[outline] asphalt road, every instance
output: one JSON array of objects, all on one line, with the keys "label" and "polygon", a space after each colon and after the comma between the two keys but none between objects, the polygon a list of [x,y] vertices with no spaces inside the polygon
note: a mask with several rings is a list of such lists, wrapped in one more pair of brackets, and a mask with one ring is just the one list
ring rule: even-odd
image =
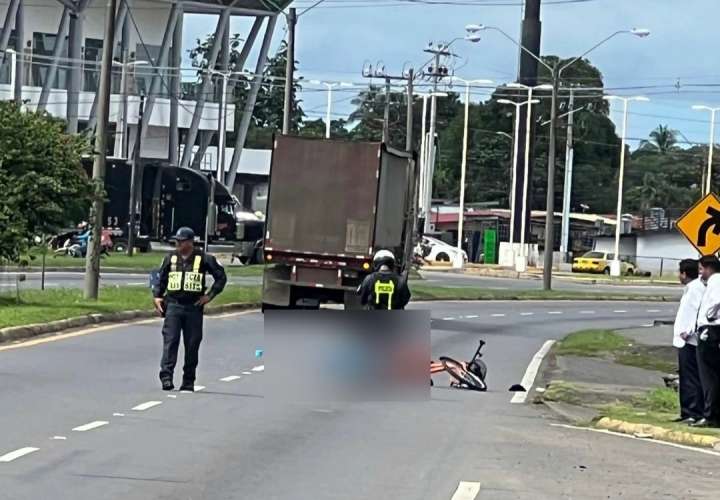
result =
[{"label": "asphalt road", "polygon": [[[716,498],[720,485],[717,475],[720,457],[639,440],[561,427],[555,419],[529,404],[512,404],[508,386],[520,380],[533,356],[546,341],[583,327],[634,327],[673,316],[673,304],[587,302],[432,303],[432,356],[447,355],[465,359],[472,354],[479,338],[487,340],[485,354],[489,369],[487,394],[447,389],[447,380],[437,376],[430,401],[409,403],[329,403],[321,405],[269,405],[262,397],[263,372],[253,353],[262,343],[263,319],[257,312],[208,318],[197,383],[206,388],[193,394],[161,392],[156,381],[160,346],[159,322],[154,320],[0,348],[0,499],[243,499],[324,500],[387,499],[400,500],[499,499]],[[455,493],[461,483],[470,493],[464,496]],[[298,363],[298,377],[303,377],[303,363]]]},{"label": "asphalt road", "polygon": [[[422,284],[456,287],[476,287],[499,290],[541,290],[542,280],[500,278],[457,274],[455,273],[424,271]],[[628,293],[670,296],[680,296],[683,292],[681,286],[655,285],[626,285],[595,284],[560,278],[556,278],[553,283],[554,289],[559,290],[599,293]],[[102,272],[101,277],[101,286],[148,286],[148,274],[106,273]],[[48,272],[46,276],[46,288],[78,288],[83,286],[84,273],[76,272]],[[259,276],[247,277],[229,276],[229,282],[240,285],[260,285],[263,279]],[[15,273],[0,273],[0,291],[13,289],[15,285]],[[39,272],[25,273],[27,280],[20,285],[27,288],[40,288],[41,276]]]}]

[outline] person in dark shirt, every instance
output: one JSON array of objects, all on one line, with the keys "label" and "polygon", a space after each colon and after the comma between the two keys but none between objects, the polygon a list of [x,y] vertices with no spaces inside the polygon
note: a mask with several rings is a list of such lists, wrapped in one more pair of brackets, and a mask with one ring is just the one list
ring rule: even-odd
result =
[{"label": "person in dark shirt", "polygon": [[[184,373],[180,391],[193,391],[198,361],[198,353],[202,337],[204,306],[224,290],[227,280],[224,269],[213,256],[194,249],[195,234],[192,229],[185,227],[178,229],[175,237],[177,250],[164,257],[153,291],[155,308],[164,318],[163,333],[163,352],[161,362],[160,378],[163,390],[170,390],[174,388],[173,379],[181,333],[184,341],[185,352]],[[214,281],[212,287],[206,292],[205,276],[209,271]]]},{"label": "person in dark shirt", "polygon": [[358,289],[362,305],[371,310],[403,310],[411,298],[411,294],[407,284],[407,278],[400,275],[396,270],[396,261],[393,253],[388,250],[379,250],[373,258],[373,265],[374,271],[365,278]]}]

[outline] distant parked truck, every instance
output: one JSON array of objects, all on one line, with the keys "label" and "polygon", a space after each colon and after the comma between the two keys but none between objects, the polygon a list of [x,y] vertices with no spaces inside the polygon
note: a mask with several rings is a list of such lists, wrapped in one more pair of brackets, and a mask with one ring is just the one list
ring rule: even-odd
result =
[{"label": "distant parked truck", "polygon": [[391,149],[382,144],[323,140],[281,136],[275,139],[271,165],[266,226],[263,251],[265,266],[263,285],[263,310],[270,308],[318,308],[320,304],[329,302],[343,304],[347,310],[361,307],[355,291],[363,279],[371,270],[372,256],[377,249],[390,249],[398,258],[400,267],[404,267],[411,253],[414,215],[412,189],[415,164],[411,154]]}]

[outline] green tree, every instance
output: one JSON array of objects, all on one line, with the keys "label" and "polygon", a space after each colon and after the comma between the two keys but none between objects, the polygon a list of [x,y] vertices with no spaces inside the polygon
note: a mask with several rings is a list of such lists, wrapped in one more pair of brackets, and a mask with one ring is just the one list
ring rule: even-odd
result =
[{"label": "green tree", "polygon": [[33,237],[40,234],[50,234],[62,227],[86,217],[91,191],[91,184],[81,165],[81,155],[88,151],[87,141],[81,136],[64,134],[64,123],[47,115],[21,112],[14,103],[2,102],[0,106],[0,184],[3,188],[3,194],[0,198],[0,260],[15,260],[27,247]]},{"label": "green tree", "polygon": [[640,149],[647,151],[665,154],[677,149],[677,131],[671,129],[666,125],[661,124],[649,134],[650,139],[642,141],[640,144]]},{"label": "green tree", "polygon": [[[258,93],[246,142],[246,147],[257,148],[270,148],[273,134],[282,129],[284,102],[285,74],[287,58],[287,44],[283,41],[274,56],[269,58],[264,68],[261,86]],[[239,129],[242,113],[250,88],[249,82],[244,78],[234,77],[231,96],[228,102],[235,102],[235,131]],[[195,47],[189,51],[193,66],[198,68],[198,74],[202,76],[208,65],[208,55],[215,36],[211,34],[204,40],[197,39]],[[302,89],[301,77],[293,80],[290,132],[298,132],[303,120],[302,101],[297,98]],[[238,72],[243,70],[240,64],[240,55],[243,41],[238,34],[234,34],[230,41],[230,71]],[[219,57],[215,68],[220,70]],[[234,133],[230,135],[230,140],[234,140]],[[297,70],[297,60],[294,66]]]},{"label": "green tree", "polygon": [[[319,118],[315,120],[305,121],[299,131],[299,135],[304,137],[325,138],[326,132],[326,123],[323,119]],[[332,139],[349,139],[351,132],[346,128],[347,122],[343,119],[336,120],[331,120],[330,127],[330,131]]]}]

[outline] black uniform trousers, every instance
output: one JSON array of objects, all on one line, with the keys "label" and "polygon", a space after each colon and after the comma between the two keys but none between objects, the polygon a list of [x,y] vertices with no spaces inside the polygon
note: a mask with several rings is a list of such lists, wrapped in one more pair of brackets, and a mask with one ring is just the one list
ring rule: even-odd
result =
[{"label": "black uniform trousers", "polygon": [[160,377],[162,381],[167,380],[172,382],[176,363],[181,334],[183,339],[185,355],[183,381],[183,385],[194,385],[200,345],[203,332],[203,308],[192,304],[181,304],[169,300],[167,303],[162,331],[163,339],[163,353],[161,363]]},{"label": "black uniform trousers", "polygon": [[681,418],[692,418],[696,420],[703,418],[705,401],[699,371],[696,346],[686,343],[686,345],[678,350],[679,382],[679,394],[681,414]]},{"label": "black uniform trousers", "polygon": [[698,339],[697,357],[700,377],[704,394],[705,403],[703,417],[712,422],[720,423],[720,327],[714,326],[707,329],[707,340]]}]

